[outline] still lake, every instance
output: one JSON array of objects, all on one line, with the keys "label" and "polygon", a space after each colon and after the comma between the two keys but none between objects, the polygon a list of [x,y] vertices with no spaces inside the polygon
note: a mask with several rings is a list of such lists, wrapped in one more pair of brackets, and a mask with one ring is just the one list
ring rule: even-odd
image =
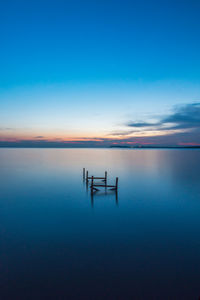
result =
[{"label": "still lake", "polygon": [[[197,299],[200,295],[200,149],[195,149],[77,149],[2,149],[0,151],[0,300],[31,299],[132,299],[140,300],[153,299],[161,300],[170,299]],[[103,190],[92,195],[83,181],[82,172],[83,167],[89,170],[89,174],[101,176],[108,170],[108,183],[114,183],[115,177],[119,176],[119,188],[118,193]]]}]

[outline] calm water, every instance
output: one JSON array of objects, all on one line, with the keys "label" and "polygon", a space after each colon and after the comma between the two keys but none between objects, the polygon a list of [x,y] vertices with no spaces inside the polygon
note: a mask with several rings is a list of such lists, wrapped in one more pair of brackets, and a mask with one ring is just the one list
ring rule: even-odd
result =
[{"label": "calm water", "polygon": [[[200,293],[200,150],[176,150],[74,149],[0,149],[0,300],[31,299],[142,299],[169,299],[198,299]],[[110,183],[114,182],[114,177],[119,176],[119,186],[118,197],[113,193],[98,193],[91,199],[90,191],[86,189],[82,176],[82,167],[87,167],[91,174],[102,175],[107,169]]]}]

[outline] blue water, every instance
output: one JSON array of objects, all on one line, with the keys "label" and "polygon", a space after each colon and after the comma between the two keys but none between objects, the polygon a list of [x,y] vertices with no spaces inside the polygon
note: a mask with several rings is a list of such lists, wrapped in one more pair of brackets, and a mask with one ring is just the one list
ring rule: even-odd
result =
[{"label": "blue water", "polygon": [[[0,149],[0,300],[31,299],[152,299],[189,299],[198,299],[200,293],[200,150],[179,149],[146,149],[142,150],[120,149]],[[90,189],[87,189],[82,177],[82,167],[89,170],[90,175],[102,176],[107,169],[109,183],[114,183],[115,177],[119,176],[119,188],[118,195],[108,190],[106,195],[104,189],[91,197]]]}]

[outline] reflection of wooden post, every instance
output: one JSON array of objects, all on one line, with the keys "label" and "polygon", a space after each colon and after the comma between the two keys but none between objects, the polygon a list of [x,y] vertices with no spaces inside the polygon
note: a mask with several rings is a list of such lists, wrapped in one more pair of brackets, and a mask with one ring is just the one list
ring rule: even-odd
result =
[{"label": "reflection of wooden post", "polygon": [[107,171],[105,171],[105,185],[107,185]]},{"label": "reflection of wooden post", "polygon": [[116,177],[116,190],[118,190],[118,177]]},{"label": "reflection of wooden post", "polygon": [[116,196],[115,200],[116,198],[116,204],[118,207],[118,191],[116,189],[115,194],[115,198]]},{"label": "reflection of wooden post", "polygon": [[88,183],[88,170],[86,173],[86,180]]},{"label": "reflection of wooden post", "polygon": [[91,193],[91,205],[92,209],[94,205],[94,195],[92,191]]},{"label": "reflection of wooden post", "polygon": [[85,181],[85,168],[83,168],[83,178]]},{"label": "reflection of wooden post", "polygon": [[93,179],[94,179],[92,175],[91,188],[92,193],[93,191]]}]

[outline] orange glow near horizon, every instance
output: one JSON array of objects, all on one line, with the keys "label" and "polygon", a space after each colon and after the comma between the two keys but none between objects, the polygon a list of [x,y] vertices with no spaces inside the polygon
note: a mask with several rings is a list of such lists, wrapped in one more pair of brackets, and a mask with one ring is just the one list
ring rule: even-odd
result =
[{"label": "orange glow near horizon", "polygon": [[[102,132],[95,133],[89,132],[80,133],[76,132],[69,134],[58,132],[56,130],[50,131],[40,131],[39,133],[34,130],[34,132],[31,130],[27,130],[26,132],[21,130],[17,131],[13,130],[7,131],[1,131],[0,136],[0,141],[9,142],[31,141],[58,142],[68,143],[73,142],[85,142],[89,141],[96,142],[108,141],[112,142],[120,142],[130,138],[145,138],[152,137],[165,136],[179,132],[184,132],[183,130],[179,130],[173,131],[175,130],[149,131],[145,131],[145,130],[132,133],[128,134],[120,134],[116,135],[112,134],[106,134]],[[138,143],[137,141],[127,141],[124,143],[131,144]],[[138,142],[142,144],[153,144],[145,141]]]}]

